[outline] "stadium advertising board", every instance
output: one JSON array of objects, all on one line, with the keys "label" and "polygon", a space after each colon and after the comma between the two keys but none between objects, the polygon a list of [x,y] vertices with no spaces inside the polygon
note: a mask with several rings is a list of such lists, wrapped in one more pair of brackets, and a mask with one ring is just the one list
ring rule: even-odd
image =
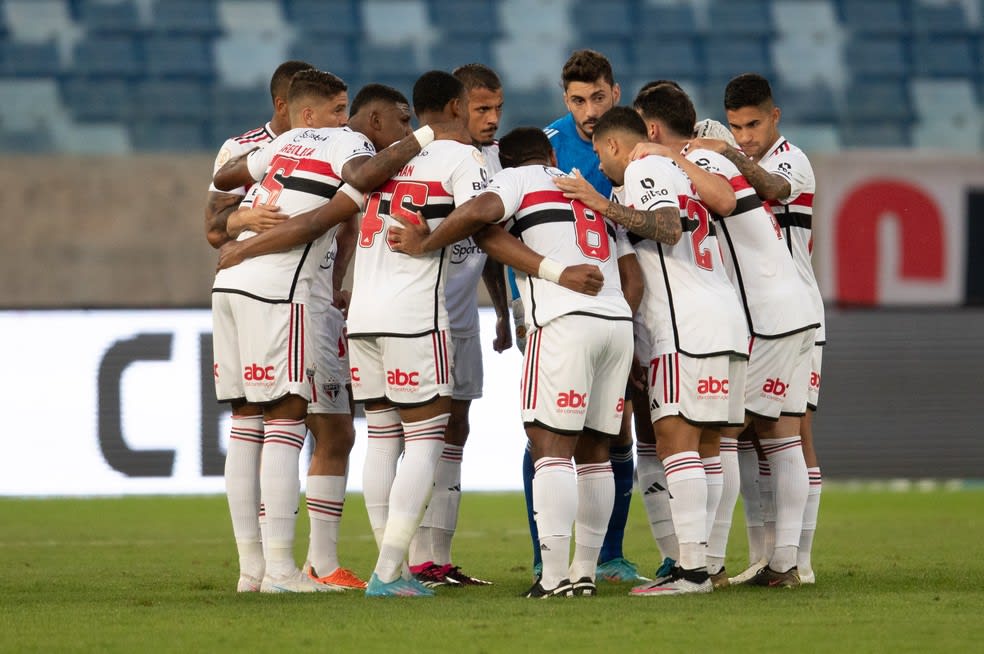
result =
[{"label": "stadium advertising board", "polygon": [[[0,313],[0,331],[5,335],[3,396],[7,401],[4,456],[0,458],[0,495],[45,496],[223,493],[223,467],[229,424],[228,410],[214,401],[211,340],[211,316],[208,310],[158,310],[136,311],[99,310],[95,311],[9,311]],[[495,314],[483,311],[482,319],[486,377],[484,398],[473,403],[471,436],[463,460],[463,482],[468,489],[500,490],[522,488],[521,461],[525,441],[519,417],[518,394],[520,355],[516,349],[498,355],[491,348]],[[360,417],[356,424],[358,438],[350,463],[349,489],[360,490],[366,438],[365,422]]]},{"label": "stadium advertising board", "polygon": [[964,156],[922,155],[900,152],[859,152],[813,157],[818,182],[815,233],[818,280],[826,301],[854,305],[922,305],[953,306],[980,303],[984,298],[984,255],[970,236],[984,227],[984,160]]}]

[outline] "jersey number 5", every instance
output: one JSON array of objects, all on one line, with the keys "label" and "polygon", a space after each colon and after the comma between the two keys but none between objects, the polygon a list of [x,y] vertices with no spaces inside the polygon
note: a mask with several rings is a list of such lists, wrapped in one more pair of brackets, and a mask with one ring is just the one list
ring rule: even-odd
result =
[{"label": "jersey number 5", "polygon": [[[420,224],[415,211],[425,208],[429,192],[427,185],[417,182],[401,181],[394,185],[391,198],[389,214],[393,216],[399,216],[414,224]],[[367,201],[366,210],[361,223],[359,243],[360,247],[369,248],[373,246],[376,236],[383,231],[385,224],[379,212],[382,199],[382,192],[375,192],[370,194]],[[406,207],[405,203],[409,204],[413,209]]]},{"label": "jersey number 5", "polygon": [[268,172],[259,186],[267,193],[265,197],[254,197],[253,207],[260,203],[271,204],[275,204],[284,187],[281,179],[290,176],[299,165],[301,161],[282,155],[278,155],[272,159]]},{"label": "jersey number 5", "polygon": [[607,230],[607,226],[604,219],[578,201],[571,201],[571,207],[575,217],[575,225],[577,244],[580,250],[586,257],[606,262],[610,257],[610,245]]}]

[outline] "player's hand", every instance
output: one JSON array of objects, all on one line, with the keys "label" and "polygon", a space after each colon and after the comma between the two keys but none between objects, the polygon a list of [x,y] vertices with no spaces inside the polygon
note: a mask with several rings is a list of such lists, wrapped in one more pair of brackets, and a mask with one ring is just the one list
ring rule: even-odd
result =
[{"label": "player's hand", "polygon": [[575,169],[567,176],[553,178],[556,186],[563,191],[565,199],[578,200],[594,211],[600,213],[604,212],[608,205],[608,199],[603,196]]},{"label": "player's hand", "polygon": [[720,139],[710,138],[696,138],[690,141],[689,145],[691,149],[704,149],[723,154],[730,145],[725,141]]},{"label": "player's hand", "polygon": [[347,317],[347,311],[350,303],[351,297],[350,291],[346,289],[337,289],[333,289],[333,296],[332,305],[341,311],[344,317]]},{"label": "player's hand", "polygon": [[242,244],[237,241],[230,241],[221,246],[219,252],[219,256],[216,268],[217,271],[235,266],[242,262],[246,258],[241,254],[242,248]]},{"label": "player's hand", "polygon": [[675,153],[668,147],[660,144],[648,142],[641,142],[636,144],[630,154],[630,161],[633,161],[644,158],[647,156],[654,155],[672,158]]},{"label": "player's hand", "polygon": [[266,204],[261,204],[253,207],[244,209],[237,211],[237,220],[246,228],[257,233],[260,233],[278,225],[289,218],[288,215],[279,211],[279,206]]},{"label": "player's hand", "polygon": [[647,390],[647,374],[646,369],[642,367],[639,357],[634,353],[630,367],[629,382],[636,390],[643,392]]},{"label": "player's hand", "polygon": [[401,216],[395,215],[390,216],[400,225],[391,225],[387,231],[387,242],[392,250],[414,256],[419,256],[425,252],[423,245],[426,238],[431,232],[422,213],[417,211],[417,223],[412,222]]},{"label": "player's hand", "polygon": [[604,278],[601,271],[597,266],[590,264],[578,264],[580,265],[567,266],[561,274],[558,284],[573,291],[592,296],[598,295],[604,283]]},{"label": "player's hand", "polygon": [[736,142],[733,134],[729,128],[717,120],[707,118],[696,122],[694,132],[694,137],[700,139],[719,139],[725,141],[730,145],[736,147]]},{"label": "player's hand", "polygon": [[434,140],[454,140],[468,145],[472,145],[473,141],[468,131],[466,126],[461,124],[460,121],[444,121],[442,122],[430,123],[430,126],[434,132]]},{"label": "player's hand", "polygon": [[521,353],[525,354],[525,350],[527,337],[527,331],[525,321],[525,310],[521,298],[517,297],[511,302],[511,306],[515,330],[516,344]]},{"label": "player's hand", "polygon": [[500,353],[512,347],[512,334],[507,315],[497,317],[496,324],[496,335],[493,341],[493,348],[495,352]]}]

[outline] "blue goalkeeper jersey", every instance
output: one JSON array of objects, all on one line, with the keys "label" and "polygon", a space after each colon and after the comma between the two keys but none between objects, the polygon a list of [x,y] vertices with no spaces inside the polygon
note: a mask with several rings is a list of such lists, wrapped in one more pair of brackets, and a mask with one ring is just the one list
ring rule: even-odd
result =
[{"label": "blue goalkeeper jersey", "polygon": [[558,168],[568,173],[574,168],[578,168],[585,179],[607,199],[611,196],[612,186],[611,181],[599,170],[599,160],[592,147],[592,142],[583,140],[577,130],[572,114],[568,113],[547,126],[544,131],[551,143],[556,154]]}]

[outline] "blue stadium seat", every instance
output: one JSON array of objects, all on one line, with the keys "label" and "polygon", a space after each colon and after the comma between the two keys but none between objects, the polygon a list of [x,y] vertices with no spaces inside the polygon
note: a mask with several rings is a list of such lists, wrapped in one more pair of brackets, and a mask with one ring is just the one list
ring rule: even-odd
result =
[{"label": "blue stadium seat", "polygon": [[167,121],[141,119],[129,125],[131,139],[134,149],[155,152],[181,152],[211,150],[212,146],[206,137],[206,128],[201,122]]},{"label": "blue stadium seat", "polygon": [[796,87],[785,85],[773,84],[773,95],[777,105],[782,109],[782,120],[797,123],[835,123],[838,119],[838,109],[833,90],[828,86],[822,83],[817,83],[806,87]]},{"label": "blue stadium seat", "polygon": [[767,0],[745,0],[738,2],[731,0],[713,0],[707,6],[708,32],[709,38],[720,38],[722,34],[755,37],[768,37],[773,35],[776,31],[772,13],[772,2]]},{"label": "blue stadium seat", "polygon": [[110,2],[95,0],[79,0],[76,6],[78,20],[89,34],[132,34],[146,31],[140,22],[138,9],[134,0],[120,0],[116,2]]},{"label": "blue stadium seat", "polygon": [[154,118],[166,120],[175,119],[186,119],[200,122],[210,117],[211,98],[206,85],[194,81],[162,80],[145,80],[137,86],[134,101],[135,113],[142,118]]},{"label": "blue stadium seat", "polygon": [[844,123],[883,122],[894,121],[908,124],[913,118],[913,110],[907,82],[898,81],[856,80],[847,87],[845,98]]},{"label": "blue stadium seat", "polygon": [[105,121],[126,122],[132,117],[132,105],[134,97],[131,85],[122,79],[87,79],[78,77],[64,80],[61,86],[61,95],[64,103],[75,120],[82,122],[94,122]]},{"label": "blue stadium seat", "polygon": [[912,7],[912,30],[915,34],[942,35],[968,35],[975,32],[961,2],[949,2],[945,4],[935,4],[931,5],[916,1]]},{"label": "blue stadium seat", "polygon": [[845,28],[856,34],[868,34],[901,35],[907,33],[909,29],[909,2],[905,0],[840,0],[840,14]]},{"label": "blue stadium seat", "polygon": [[628,37],[635,34],[637,25],[637,17],[634,11],[634,4],[626,2],[599,2],[595,0],[580,0],[572,5],[570,9],[570,15],[572,23],[580,34],[582,42],[586,43],[587,47],[594,47],[591,42],[598,38]]},{"label": "blue stadium seat", "polygon": [[704,69],[695,37],[680,36],[674,37],[664,37],[638,40],[635,44],[636,59],[635,76],[646,80],[661,79],[702,79]]},{"label": "blue stadium seat", "polygon": [[913,73],[918,76],[933,77],[959,77],[972,79],[977,71],[975,64],[975,51],[973,42],[969,38],[957,36],[952,36],[945,38],[918,38],[913,43]]},{"label": "blue stadium seat", "polygon": [[629,39],[598,38],[590,41],[590,47],[606,56],[611,65],[616,79],[631,75],[636,67],[636,58],[633,54]]},{"label": "blue stadium seat", "polygon": [[[502,124],[510,129],[522,126],[544,127],[562,115],[566,113],[559,90],[541,88],[529,91],[506,88],[504,95],[506,99],[504,108]],[[509,130],[500,130],[499,137],[503,135]]]},{"label": "blue stadium seat", "polygon": [[655,38],[658,36],[685,37],[696,34],[698,30],[698,26],[693,5],[680,3],[680,4],[655,6],[650,4],[643,4],[640,9],[636,42]]},{"label": "blue stadium seat", "polygon": [[190,34],[205,36],[213,36],[221,33],[217,6],[215,0],[157,0],[153,6],[153,28],[157,33]]},{"label": "blue stadium seat", "polygon": [[135,38],[130,36],[91,36],[75,44],[74,53],[74,72],[79,75],[92,77],[99,76],[125,77],[130,78],[142,76],[144,71],[143,57]]},{"label": "blue stadium seat", "polygon": [[54,40],[37,43],[12,40],[2,40],[0,44],[0,75],[12,77],[57,77],[62,71],[59,52],[57,44]]},{"label": "blue stadium seat", "polygon": [[361,11],[361,3],[355,0],[336,0],[332,2],[321,0],[285,0],[286,19],[297,28],[312,34],[349,37],[359,37],[363,32],[363,23]]},{"label": "blue stadium seat", "polygon": [[[268,85],[263,85],[251,88],[235,88],[220,86],[212,88],[210,93],[211,113],[213,120],[236,120],[250,124],[254,127],[265,123],[270,117],[272,113],[272,102]],[[229,132],[225,138],[243,132]],[[244,130],[250,128],[247,126],[242,128]]]},{"label": "blue stadium seat", "polygon": [[728,79],[741,73],[752,72],[771,78],[773,69],[767,45],[768,39],[745,39],[729,38],[727,39],[709,39],[704,41],[705,67],[708,79]]},{"label": "blue stadium seat", "polygon": [[894,123],[876,122],[874,123],[861,123],[857,124],[849,123],[841,126],[841,140],[842,146],[849,149],[854,148],[902,148],[911,146],[911,137],[909,125]]},{"label": "blue stadium seat", "polygon": [[492,0],[429,0],[429,15],[432,23],[446,35],[461,36],[471,36],[491,38],[501,35],[503,30],[496,5]]},{"label": "blue stadium seat", "polygon": [[146,70],[150,77],[189,77],[209,80],[215,76],[213,45],[212,39],[194,36],[158,36],[151,37],[145,40]]},{"label": "blue stadium seat", "polygon": [[493,65],[493,55],[490,42],[484,40],[471,39],[473,40],[445,40],[431,45],[429,51],[431,68],[450,71],[461,65],[471,63],[481,63],[489,66]]},{"label": "blue stadium seat", "polygon": [[902,78],[909,74],[909,66],[907,52],[906,41],[900,38],[886,37],[871,37],[857,36],[850,38],[845,47],[845,60],[855,77],[881,77]]},{"label": "blue stadium seat", "polygon": [[56,149],[51,130],[39,129],[10,131],[0,128],[0,151],[10,153],[15,152],[35,154],[55,153]]},{"label": "blue stadium seat", "polygon": [[361,74],[363,78],[372,81],[376,81],[376,77],[403,76],[419,77],[420,68],[417,64],[414,49],[411,45],[395,46],[384,46],[361,42],[358,47]]},{"label": "blue stadium seat", "polygon": [[358,50],[355,45],[355,39],[339,37],[329,38],[310,32],[299,32],[289,49],[289,58],[308,62],[320,69],[332,72],[346,80],[358,75],[359,69]]}]

